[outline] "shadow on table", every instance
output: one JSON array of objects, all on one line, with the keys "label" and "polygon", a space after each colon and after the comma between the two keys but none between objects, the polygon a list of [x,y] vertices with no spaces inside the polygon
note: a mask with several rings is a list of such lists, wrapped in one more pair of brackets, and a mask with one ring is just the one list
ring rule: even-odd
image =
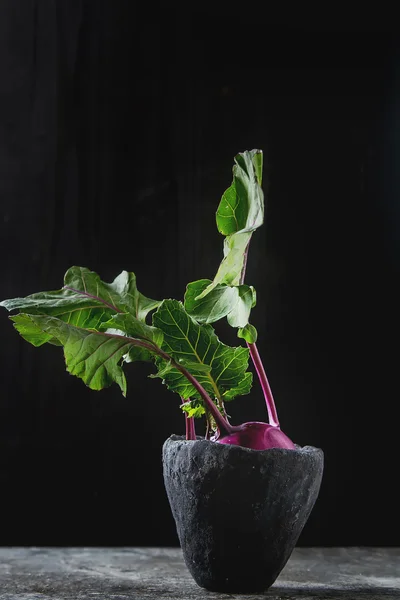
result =
[{"label": "shadow on table", "polygon": [[400,590],[392,587],[375,586],[371,587],[334,587],[314,586],[297,588],[295,587],[277,586],[270,588],[264,596],[269,600],[293,600],[310,599],[327,600],[336,599],[359,600],[377,600],[386,599],[395,600],[400,599]]}]

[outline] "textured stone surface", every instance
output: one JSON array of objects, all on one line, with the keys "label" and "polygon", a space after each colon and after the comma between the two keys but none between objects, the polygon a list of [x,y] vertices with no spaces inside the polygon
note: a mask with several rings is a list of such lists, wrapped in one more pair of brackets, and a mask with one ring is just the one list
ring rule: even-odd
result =
[{"label": "textured stone surface", "polygon": [[307,447],[290,450],[273,448],[265,451],[250,450],[239,446],[221,445],[203,440],[188,441],[178,436],[172,436],[163,445],[164,482],[174,518],[185,561],[196,582],[201,586],[212,591],[253,593],[263,591],[273,584],[287,561],[309,516],[319,491],[323,468],[323,452],[319,449]]},{"label": "textured stone surface", "polygon": [[400,600],[400,548],[381,549],[377,548],[335,548],[295,549],[284,569],[274,585],[263,595],[239,595],[208,592],[196,585],[185,566],[180,549],[132,548],[79,548],[59,549],[37,548],[0,548],[0,600],[148,600],[158,598],[165,600],[223,600],[227,599],[256,600],[332,600]]}]

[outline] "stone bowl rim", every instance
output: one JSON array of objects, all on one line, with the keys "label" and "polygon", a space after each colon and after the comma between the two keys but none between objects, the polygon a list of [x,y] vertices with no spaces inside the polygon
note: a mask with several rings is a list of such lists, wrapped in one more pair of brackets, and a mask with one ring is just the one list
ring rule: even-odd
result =
[{"label": "stone bowl rim", "polygon": [[183,443],[188,446],[200,445],[203,446],[213,446],[216,450],[216,452],[225,452],[229,451],[236,452],[239,454],[250,454],[260,456],[273,454],[284,457],[292,453],[303,455],[318,455],[323,457],[324,453],[321,448],[310,445],[302,446],[295,444],[296,448],[294,449],[273,448],[262,450],[258,450],[247,448],[242,446],[226,444],[221,444],[208,440],[201,436],[197,436],[196,440],[186,440],[184,435],[173,434],[166,439],[163,445],[164,446],[169,443],[178,442]]}]

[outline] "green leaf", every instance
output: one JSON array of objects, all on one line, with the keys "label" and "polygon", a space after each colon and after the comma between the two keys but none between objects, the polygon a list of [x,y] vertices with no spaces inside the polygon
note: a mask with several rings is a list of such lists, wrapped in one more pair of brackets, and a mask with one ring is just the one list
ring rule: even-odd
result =
[{"label": "green leaf", "polygon": [[[219,341],[212,327],[208,324],[201,325],[186,312],[182,303],[175,300],[164,300],[153,317],[153,325],[163,331],[164,337],[162,348],[177,361],[182,361],[184,366],[190,363],[190,371],[203,386],[211,396],[220,400],[226,391],[236,388],[243,381],[248,366],[249,352],[245,347],[230,347]],[[161,371],[157,375],[162,377],[167,386],[181,395],[183,399],[200,397],[195,389],[178,370],[171,366],[165,371],[165,361],[157,359],[156,363]],[[204,372],[204,366],[208,366],[210,371]]]},{"label": "green leaf", "polygon": [[238,292],[238,300],[234,308],[227,316],[228,323],[233,327],[245,327],[248,323],[251,310],[254,304],[254,289],[250,286],[242,285],[235,288]]},{"label": "green leaf", "polygon": [[241,328],[239,328],[238,333],[238,337],[244,339],[249,343],[256,343],[258,334],[256,328],[252,325],[249,322],[245,327]]},{"label": "green leaf", "polygon": [[225,285],[218,285],[209,293],[203,298],[202,293],[208,286],[211,282],[206,279],[201,280],[189,283],[186,290],[184,301],[184,305],[187,312],[200,323],[212,323],[226,316],[231,326],[236,327],[245,327],[248,322],[250,312],[255,303],[255,290],[250,286],[244,285],[233,287]]},{"label": "green leaf", "polygon": [[235,163],[233,169],[233,181],[231,185],[225,192],[222,197],[217,211],[216,218],[218,230],[224,235],[227,236],[240,231],[253,231],[262,225],[264,216],[264,201],[262,187],[261,189],[263,156],[261,150],[253,150],[240,153],[234,159]]},{"label": "green leaf", "polygon": [[[88,387],[94,390],[100,390],[109,386],[114,382],[118,384],[124,396],[126,395],[126,379],[121,366],[125,356],[133,346],[141,342],[140,340],[118,335],[86,330],[66,323],[60,319],[44,315],[28,315],[24,314],[14,317],[18,329],[24,337],[33,343],[29,337],[35,332],[40,330],[43,334],[56,339],[63,345],[67,371],[71,374],[81,378]],[[27,324],[30,320],[32,325]]]},{"label": "green leaf", "polygon": [[192,282],[187,285],[184,301],[184,306],[187,312],[197,320],[202,323],[212,323],[222,318],[230,313],[237,303],[238,299],[238,292],[237,288],[224,285],[218,285],[208,294],[203,298],[202,293],[212,282],[207,279],[204,279]]},{"label": "green leaf", "polygon": [[217,285],[210,293],[203,297],[202,294],[212,282],[208,279],[201,279],[198,281],[193,281],[187,285],[184,301],[185,310],[200,323],[213,323],[229,314],[237,304],[239,295],[237,288],[224,285]]},{"label": "green leaf", "polygon": [[2,301],[0,305],[9,310],[22,310],[31,314],[44,314],[56,317],[72,325],[88,329],[101,329],[104,322],[108,321],[114,313],[123,313],[128,312],[138,319],[144,321],[149,311],[154,309],[161,303],[145,297],[137,290],[135,274],[124,271],[110,284],[102,282],[97,274],[82,267],[73,267],[67,271],[64,280],[65,285],[61,290],[55,291],[35,293],[25,298],[18,298]]},{"label": "green leaf", "polygon": [[217,226],[220,233],[227,235],[245,229],[247,218],[247,203],[243,203],[237,192],[236,184],[234,181],[229,188],[223,194],[216,214]]},{"label": "green leaf", "polygon": [[199,418],[205,414],[205,409],[202,401],[195,399],[185,402],[185,403],[181,404],[181,409],[190,417]]}]

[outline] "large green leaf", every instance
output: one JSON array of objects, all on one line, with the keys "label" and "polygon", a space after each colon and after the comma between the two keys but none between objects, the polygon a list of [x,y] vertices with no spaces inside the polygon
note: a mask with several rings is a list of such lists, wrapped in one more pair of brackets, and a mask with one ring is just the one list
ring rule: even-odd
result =
[{"label": "large green leaf", "polygon": [[[67,371],[72,374],[82,379],[87,386],[94,390],[100,390],[109,386],[114,382],[118,384],[123,394],[126,395],[126,379],[121,366],[124,358],[134,346],[140,345],[144,341],[121,335],[87,330],[69,324],[62,320],[52,316],[19,314],[13,317],[14,325],[24,339],[36,345],[40,345],[53,338],[63,345]],[[40,341],[40,331],[43,335]]]},{"label": "large green leaf", "polygon": [[212,323],[226,316],[231,326],[236,327],[245,327],[248,323],[249,316],[251,309],[255,303],[255,290],[251,286],[243,285],[234,287],[220,284],[214,287],[212,291],[206,295],[202,296],[203,291],[211,284],[210,280],[205,279],[188,283],[184,299],[184,305],[187,312],[200,323]]},{"label": "large green leaf", "polygon": [[222,196],[216,215],[217,228],[221,233],[226,236],[242,231],[253,231],[262,225],[264,216],[264,203],[263,192],[261,187],[262,177],[263,153],[259,150],[253,150],[240,153],[235,156],[233,170],[233,181],[231,185]]},{"label": "large green leaf", "polygon": [[10,310],[22,310],[31,314],[44,314],[56,317],[72,325],[88,329],[102,329],[104,324],[116,313],[129,313],[139,320],[144,321],[148,312],[156,308],[161,303],[145,297],[137,290],[135,274],[124,271],[111,283],[104,283],[96,273],[82,267],[71,267],[65,275],[63,289],[55,291],[35,293],[25,298],[18,298],[2,301],[0,305]]},{"label": "large green leaf", "polygon": [[[182,303],[175,300],[164,300],[158,309],[153,315],[153,325],[163,332],[164,336],[162,347],[168,354],[185,366],[190,362],[190,370],[211,396],[222,401],[226,392],[230,390],[233,398],[235,388],[244,387],[243,380],[249,381],[252,373],[246,374],[250,352],[245,347],[230,347],[220,342],[211,326],[207,324],[201,325],[186,312]],[[156,362],[159,368],[158,376],[162,378],[169,388],[178,393],[185,399],[201,397],[195,389],[177,369],[158,358]],[[203,366],[208,366],[209,370],[204,371]],[[196,363],[200,367],[196,372]]]}]

